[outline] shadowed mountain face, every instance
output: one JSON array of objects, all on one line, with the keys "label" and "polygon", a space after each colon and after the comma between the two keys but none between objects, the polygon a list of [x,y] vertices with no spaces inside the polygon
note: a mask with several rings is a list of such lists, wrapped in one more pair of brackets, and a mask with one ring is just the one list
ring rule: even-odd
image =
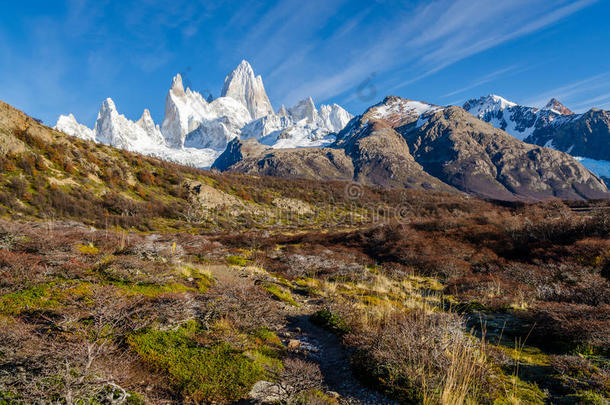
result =
[{"label": "shadowed mountain face", "polygon": [[355,118],[338,134],[336,142],[328,148],[289,149],[278,151],[258,145],[256,141],[233,141],[213,166],[218,169],[285,177],[297,177],[325,179],[351,179],[362,183],[382,186],[461,191],[487,198],[507,200],[535,200],[555,197],[571,199],[601,198],[610,196],[605,185],[578,162],[565,153],[524,143],[478,119],[459,107],[443,108],[429,104],[388,96],[383,102],[370,108],[361,116]]},{"label": "shadowed mountain face", "polygon": [[567,152],[574,156],[588,157],[592,159],[610,161],[610,111],[598,109],[593,109],[583,114],[577,115],[571,115],[563,117],[549,125],[541,128],[534,132],[526,141],[540,145],[552,145],[553,148]]},{"label": "shadowed mountain face", "polygon": [[343,150],[328,148],[273,149],[262,145],[254,139],[243,140],[235,139],[229,143],[224,153],[217,159],[212,168],[222,171],[228,170],[245,174],[263,175],[287,178],[299,178],[319,180],[352,180],[354,169],[352,161],[346,156]]}]

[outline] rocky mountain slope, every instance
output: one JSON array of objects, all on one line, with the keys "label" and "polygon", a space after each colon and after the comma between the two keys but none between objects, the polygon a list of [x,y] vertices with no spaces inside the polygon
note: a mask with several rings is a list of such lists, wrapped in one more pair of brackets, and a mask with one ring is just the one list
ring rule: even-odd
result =
[{"label": "rocky mountain slope", "polygon": [[331,143],[335,138],[331,135],[341,130],[352,117],[348,112],[338,105],[322,105],[318,111],[311,98],[305,99],[292,108],[287,109],[283,106],[275,113],[264,88],[261,76],[256,76],[248,61],[243,61],[226,77],[220,98],[206,100],[200,93],[184,87],[181,75],[176,75],[166,97],[165,116],[160,127],[154,123],[147,109],[136,123],[119,114],[113,101],[109,98],[103,102],[93,131],[79,123],[72,114],[59,117],[55,128],[67,134],[167,160],[198,167],[209,167],[217,156],[224,150],[230,140],[237,138],[243,139],[255,138],[274,148],[316,146]]},{"label": "rocky mountain slope", "polygon": [[586,167],[599,175],[610,179],[610,118],[610,112],[599,109],[592,109],[582,114],[575,114],[557,100],[553,99],[542,109],[518,105],[495,95],[491,95],[467,101],[464,105],[464,109],[480,119],[490,123],[494,126],[507,132],[516,138],[535,145],[550,147],[568,153],[573,156],[581,158]]},{"label": "rocky mountain slope", "polygon": [[444,108],[425,103],[388,96],[383,102],[368,109],[364,114],[353,119],[337,136],[337,141],[329,147],[294,150],[274,151],[259,144],[254,140],[246,142],[234,140],[213,166],[219,170],[287,177],[352,179],[361,183],[386,186],[443,190],[459,190],[483,197],[508,200],[517,199],[541,199],[555,197],[574,199],[609,197],[608,191],[603,182],[588,171],[575,159],[561,152],[524,143],[469,114],[459,107]]}]

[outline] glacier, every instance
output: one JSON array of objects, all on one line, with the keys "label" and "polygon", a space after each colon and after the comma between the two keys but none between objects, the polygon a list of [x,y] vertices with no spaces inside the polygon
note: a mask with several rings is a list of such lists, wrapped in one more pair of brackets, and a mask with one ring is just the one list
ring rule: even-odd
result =
[{"label": "glacier", "polygon": [[120,113],[111,97],[103,101],[93,129],[79,123],[72,114],[60,116],[54,128],[69,135],[178,163],[199,168],[209,168],[233,138],[245,139],[254,138],[274,148],[290,148],[328,145],[334,141],[336,133],[342,130],[354,116],[337,104],[316,106],[311,98],[306,98],[290,109],[283,106],[275,112],[266,93],[261,75],[256,76],[250,64],[244,60],[226,76],[220,97],[208,101],[198,92],[184,86],[182,78],[179,74],[174,77],[166,97],[164,119],[160,126],[154,123],[149,111],[145,109],[140,120],[133,122]]}]

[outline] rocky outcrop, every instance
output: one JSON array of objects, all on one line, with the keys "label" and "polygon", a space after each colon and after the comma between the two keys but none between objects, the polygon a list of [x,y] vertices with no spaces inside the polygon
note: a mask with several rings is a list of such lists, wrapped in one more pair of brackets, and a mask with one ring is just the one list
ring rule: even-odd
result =
[{"label": "rocky outcrop", "polygon": [[288,178],[299,178],[321,180],[352,180],[354,172],[352,161],[346,156],[343,150],[328,148],[275,149],[261,145],[257,140],[251,139],[243,141],[236,139],[231,142],[211,168],[223,171],[233,171],[246,174],[263,175]]},{"label": "rocky outcrop", "polygon": [[571,115],[575,114],[558,100],[556,98],[552,98],[546,105],[543,110],[549,110],[553,111],[562,115]]}]

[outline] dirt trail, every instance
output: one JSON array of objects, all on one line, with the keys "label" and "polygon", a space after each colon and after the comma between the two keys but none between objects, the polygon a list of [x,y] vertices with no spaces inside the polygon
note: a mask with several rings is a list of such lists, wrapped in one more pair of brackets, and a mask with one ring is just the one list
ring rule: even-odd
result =
[{"label": "dirt trail", "polygon": [[[297,308],[286,306],[288,325],[278,333],[286,345],[289,340],[299,340],[300,344],[299,354],[318,364],[322,373],[327,391],[339,394],[337,399],[340,404],[350,405],[397,404],[375,391],[364,387],[354,376],[350,367],[350,355],[348,351],[341,343],[337,336],[309,322],[309,316],[319,309],[317,305],[312,304],[296,294],[294,297],[301,306]],[[254,279],[227,266],[218,265],[209,267],[217,283],[221,285],[227,283],[254,283]],[[250,403],[241,400],[240,404]]]},{"label": "dirt trail", "polygon": [[339,403],[344,404],[395,404],[396,402],[389,400],[380,394],[363,386],[354,376],[350,367],[350,356],[348,350],[343,346],[335,335],[312,324],[309,320],[309,312],[305,306],[302,314],[292,317],[285,331],[290,338],[299,340],[307,358],[319,364],[327,390],[340,394]]}]

